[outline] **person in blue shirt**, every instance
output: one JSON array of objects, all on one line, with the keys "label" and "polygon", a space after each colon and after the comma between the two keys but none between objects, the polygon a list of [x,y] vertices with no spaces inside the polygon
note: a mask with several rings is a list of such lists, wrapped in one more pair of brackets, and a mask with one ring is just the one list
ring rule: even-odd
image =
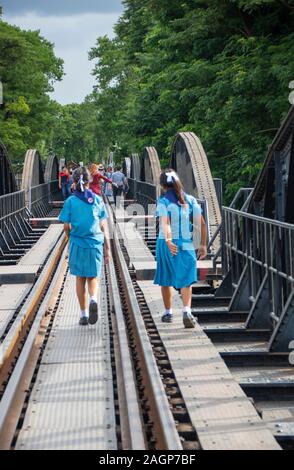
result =
[{"label": "person in blue shirt", "polygon": [[160,179],[163,194],[157,202],[156,215],[159,219],[159,234],[156,246],[156,254],[157,268],[154,283],[161,286],[163,300],[166,309],[162,318],[162,322],[171,323],[173,318],[172,313],[172,287],[180,290],[183,303],[183,323],[186,328],[195,328],[196,321],[191,312],[192,292],[192,286],[197,280],[197,259],[195,250],[196,236],[200,234],[201,240],[197,255],[203,260],[207,255],[207,234],[206,225],[201,213],[201,208],[194,197],[185,193],[179,177],[175,171],[169,169],[162,172]]},{"label": "person in blue shirt", "polygon": [[[80,325],[84,326],[89,324],[92,325],[98,322],[98,306],[97,302],[98,290],[98,279],[101,274],[103,255],[103,249],[105,262],[108,263],[110,255],[110,247],[106,221],[108,217],[104,203],[101,197],[89,190],[90,174],[87,168],[81,167],[73,172],[73,177],[75,189],[73,195],[66,200],[62,211],[59,218],[64,224],[64,229],[69,239],[69,263],[70,273],[76,277],[76,289],[81,311]],[[87,306],[86,284],[87,284],[90,297],[89,310]]]}]

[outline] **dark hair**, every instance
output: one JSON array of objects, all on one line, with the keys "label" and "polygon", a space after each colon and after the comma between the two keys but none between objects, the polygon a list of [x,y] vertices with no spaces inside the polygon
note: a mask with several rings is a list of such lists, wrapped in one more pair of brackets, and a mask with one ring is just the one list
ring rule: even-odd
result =
[{"label": "dark hair", "polygon": [[90,174],[89,170],[85,167],[78,167],[73,173],[73,179],[76,184],[76,189],[77,191],[82,192],[80,181],[81,175],[83,178],[83,180],[85,185],[89,184],[90,180]]},{"label": "dark hair", "polygon": [[117,165],[115,168],[116,173],[117,172],[122,170],[122,166],[121,165]]},{"label": "dark hair", "polygon": [[[160,185],[165,189],[174,189],[175,192],[181,204],[184,205],[186,204],[185,195],[183,190],[183,186],[176,172],[172,169],[167,169],[163,171],[162,172],[160,178]],[[171,172],[175,173],[178,179],[173,178],[172,176],[172,182],[168,182],[168,173],[172,173]]]}]

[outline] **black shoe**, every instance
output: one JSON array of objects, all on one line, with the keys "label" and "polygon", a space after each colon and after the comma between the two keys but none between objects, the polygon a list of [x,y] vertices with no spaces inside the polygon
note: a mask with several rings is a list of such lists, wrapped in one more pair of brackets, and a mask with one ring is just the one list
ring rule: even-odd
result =
[{"label": "black shoe", "polygon": [[98,320],[98,305],[96,301],[91,301],[89,307],[89,324],[92,325],[96,324]]},{"label": "black shoe", "polygon": [[173,320],[173,316],[169,314],[165,314],[161,317],[163,318],[161,319],[163,323],[172,323]]},{"label": "black shoe", "polygon": [[186,312],[184,312],[183,315],[183,321],[185,328],[190,329],[195,328],[196,326],[197,319],[190,315]]},{"label": "black shoe", "polygon": [[87,326],[89,322],[88,323],[88,318],[86,317],[81,317],[79,323],[80,326]]}]

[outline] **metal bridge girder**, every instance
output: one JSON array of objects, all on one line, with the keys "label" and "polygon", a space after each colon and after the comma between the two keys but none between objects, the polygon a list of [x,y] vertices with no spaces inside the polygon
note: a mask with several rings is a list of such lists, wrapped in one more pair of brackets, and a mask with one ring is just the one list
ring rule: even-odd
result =
[{"label": "metal bridge girder", "polygon": [[[181,180],[186,191],[201,200],[206,200],[208,205],[209,227],[210,234],[209,238],[211,239],[213,235],[221,224],[221,211],[213,178],[210,169],[208,160],[200,139],[193,132],[181,132],[176,135],[172,150],[171,162],[170,166],[178,173]],[[220,236],[215,239],[213,247],[216,252],[220,247]]]},{"label": "metal bridge girder", "polygon": [[46,164],[45,169],[44,175],[44,179],[46,183],[57,180],[58,179],[59,167],[59,163],[57,157],[53,154],[49,154]]},{"label": "metal bridge girder", "polygon": [[159,181],[161,172],[161,166],[159,158],[157,151],[155,147],[145,147],[143,151],[141,163],[141,181],[156,185],[159,185]]},{"label": "metal bridge girder", "polygon": [[261,216],[290,223],[294,223],[294,106],[292,106],[287,116],[281,126],[269,149],[262,169],[256,183],[249,203],[248,212]]},{"label": "metal bridge girder", "polygon": [[141,167],[140,158],[138,154],[132,154],[131,159],[131,178],[137,181],[141,180],[140,179],[140,177]]},{"label": "metal bridge girder", "polygon": [[131,178],[131,158],[127,157],[126,157],[123,162],[123,172],[127,178]]},{"label": "metal bridge girder", "polygon": [[44,177],[43,167],[41,159],[39,152],[35,149],[31,149],[26,152],[25,159],[23,170],[22,179],[22,184],[21,189],[27,189],[36,186],[45,182]]}]

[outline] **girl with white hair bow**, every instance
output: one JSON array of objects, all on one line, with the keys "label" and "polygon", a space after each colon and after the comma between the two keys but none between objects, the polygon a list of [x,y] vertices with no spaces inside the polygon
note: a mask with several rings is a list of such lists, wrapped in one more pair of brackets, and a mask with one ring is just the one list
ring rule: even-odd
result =
[{"label": "girl with white hair bow", "polygon": [[156,215],[159,219],[160,230],[156,246],[156,254],[157,268],[154,283],[161,286],[162,294],[165,307],[165,312],[162,318],[162,322],[171,323],[173,318],[172,305],[172,287],[180,290],[183,303],[183,323],[186,328],[195,328],[196,321],[191,312],[192,292],[192,286],[197,280],[197,258],[194,243],[195,239],[193,235],[197,234],[197,228],[201,235],[201,241],[197,251],[197,255],[203,260],[207,254],[207,236],[206,225],[201,213],[201,208],[194,197],[185,193],[178,175],[174,170],[169,169],[162,172],[160,179],[163,195],[158,199]]},{"label": "girl with white hair bow", "polygon": [[[66,200],[62,211],[59,218],[64,224],[64,229],[69,239],[69,263],[70,273],[76,277],[76,291],[81,310],[81,314],[79,322],[81,326],[94,325],[98,319],[98,278],[100,277],[103,259],[103,252],[105,262],[108,262],[110,254],[110,247],[106,221],[107,217],[107,212],[102,198],[89,189],[90,177],[89,171],[85,167],[81,167],[74,171],[73,176],[75,190],[73,195]],[[86,286],[87,286],[90,299],[89,305],[87,299]]]}]

